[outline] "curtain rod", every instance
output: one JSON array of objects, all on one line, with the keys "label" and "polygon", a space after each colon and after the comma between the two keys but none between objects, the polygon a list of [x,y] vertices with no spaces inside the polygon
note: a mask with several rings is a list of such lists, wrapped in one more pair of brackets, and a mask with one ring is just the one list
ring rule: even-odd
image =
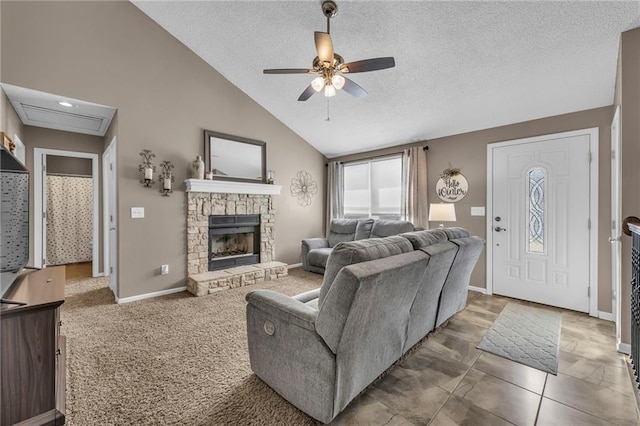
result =
[{"label": "curtain rod", "polygon": [[[390,156],[395,155],[401,153],[402,149],[401,151],[389,153],[387,154],[382,154],[361,158],[363,159],[358,159],[346,161],[338,161],[338,163],[340,163],[360,161],[377,158]],[[423,150],[428,152],[429,148],[429,147],[424,145]],[[325,163],[325,167],[328,167],[328,163]],[[331,162],[331,160],[328,161]]]}]

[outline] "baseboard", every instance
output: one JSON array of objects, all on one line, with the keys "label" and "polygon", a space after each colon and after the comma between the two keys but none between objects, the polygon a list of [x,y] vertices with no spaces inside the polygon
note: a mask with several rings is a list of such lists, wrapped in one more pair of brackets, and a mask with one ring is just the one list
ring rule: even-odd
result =
[{"label": "baseboard", "polygon": [[175,288],[149,293],[133,296],[122,298],[115,297],[117,303],[119,304],[132,302],[145,299],[157,297],[170,294],[186,291],[186,286],[182,287]]},{"label": "baseboard", "polygon": [[615,322],[615,319],[612,313],[605,312],[599,311],[598,314],[598,318],[603,320]]},{"label": "baseboard", "polygon": [[617,343],[616,347],[618,352],[623,353],[629,355],[630,353],[631,347],[630,349],[630,344],[622,343]]},{"label": "baseboard", "polygon": [[478,287],[469,285],[468,288],[468,290],[482,293],[483,294],[487,294],[487,292],[486,288]]},{"label": "baseboard", "polygon": [[302,267],[304,265],[301,263],[296,263],[294,264],[288,265],[288,269],[293,269]]}]

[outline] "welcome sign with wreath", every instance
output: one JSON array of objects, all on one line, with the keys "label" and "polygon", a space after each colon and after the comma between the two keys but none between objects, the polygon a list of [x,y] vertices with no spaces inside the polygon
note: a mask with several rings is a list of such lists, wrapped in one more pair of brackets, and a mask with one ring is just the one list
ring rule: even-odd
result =
[{"label": "welcome sign with wreath", "polygon": [[436,193],[441,200],[449,202],[456,202],[465,197],[468,191],[468,180],[460,173],[460,169],[450,167],[441,174],[436,184]]}]

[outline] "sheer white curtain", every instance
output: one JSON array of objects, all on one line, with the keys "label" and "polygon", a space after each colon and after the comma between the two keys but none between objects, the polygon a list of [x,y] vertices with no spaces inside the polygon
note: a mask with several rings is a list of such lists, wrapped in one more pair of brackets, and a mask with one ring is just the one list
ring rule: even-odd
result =
[{"label": "sheer white curtain", "polygon": [[47,231],[46,265],[58,265],[88,261],[92,261],[93,211],[93,178],[47,175]]},{"label": "sheer white curtain", "polygon": [[328,162],[327,179],[327,201],[326,222],[325,233],[329,233],[329,227],[331,219],[338,218],[342,216],[344,205],[343,191],[344,183],[343,166],[341,162],[333,161]]},{"label": "sheer white curtain", "polygon": [[421,146],[403,150],[403,155],[406,187],[405,200],[405,209],[407,220],[413,223],[415,227],[420,227],[424,229],[429,229],[428,214],[428,205],[427,166],[426,150]]}]

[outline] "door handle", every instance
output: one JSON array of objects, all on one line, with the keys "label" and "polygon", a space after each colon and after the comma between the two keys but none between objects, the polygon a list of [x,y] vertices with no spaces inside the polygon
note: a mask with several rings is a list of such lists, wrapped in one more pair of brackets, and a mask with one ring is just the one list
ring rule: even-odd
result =
[{"label": "door handle", "polygon": [[497,232],[505,231],[508,229],[504,228],[503,228],[499,226],[498,226],[493,229]]},{"label": "door handle", "polygon": [[621,236],[619,236],[615,238],[610,237],[609,236],[608,241],[612,244],[616,242],[621,241]]}]

